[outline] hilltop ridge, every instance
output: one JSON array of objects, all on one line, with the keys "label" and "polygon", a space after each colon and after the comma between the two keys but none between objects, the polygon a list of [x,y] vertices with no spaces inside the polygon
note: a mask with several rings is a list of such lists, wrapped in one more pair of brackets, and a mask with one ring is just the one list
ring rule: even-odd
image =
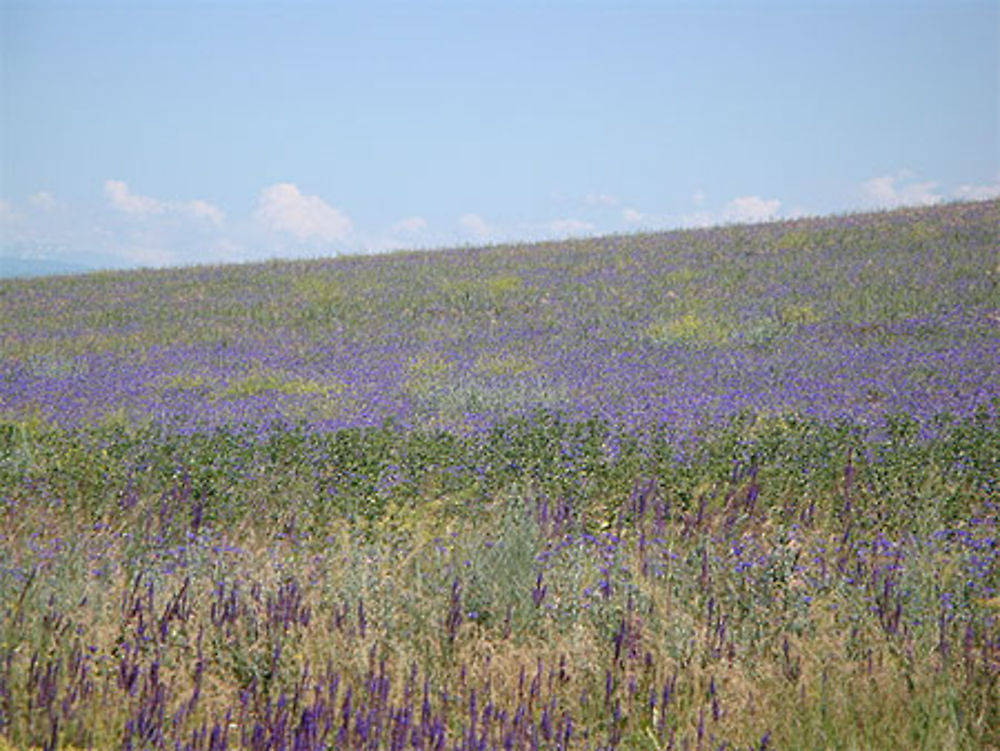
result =
[{"label": "hilltop ridge", "polygon": [[335,254],[294,258],[275,258],[224,263],[194,263],[177,266],[146,267],[131,269],[121,268],[100,262],[68,261],[50,257],[0,256],[0,284],[5,280],[54,276],[131,273],[171,273],[191,269],[232,269],[280,264],[307,264],[370,258],[394,260],[403,257],[502,250],[549,249],[589,243],[603,243],[630,237],[679,237],[719,232],[739,228],[794,228],[804,231],[819,230],[845,221],[866,222],[881,218],[909,219],[920,217],[931,221],[942,214],[959,214],[976,207],[1000,203],[1000,198],[987,200],[947,202],[928,206],[917,206],[888,209],[849,211],[823,215],[813,215],[752,223],[723,223],[708,226],[660,229],[638,229],[634,232],[601,234],[553,239],[514,241],[509,240],[483,244],[447,245],[423,248],[404,248],[375,253],[359,253]]}]

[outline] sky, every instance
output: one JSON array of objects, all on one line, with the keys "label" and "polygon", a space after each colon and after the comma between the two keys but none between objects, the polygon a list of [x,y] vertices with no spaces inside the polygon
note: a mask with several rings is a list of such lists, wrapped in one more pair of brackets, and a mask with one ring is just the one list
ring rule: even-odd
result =
[{"label": "sky", "polygon": [[41,259],[90,267],[171,266],[497,243],[758,221],[1000,196],[1000,2],[949,0],[616,1],[608,0],[462,1],[158,0],[0,0],[0,274],[17,259]]}]

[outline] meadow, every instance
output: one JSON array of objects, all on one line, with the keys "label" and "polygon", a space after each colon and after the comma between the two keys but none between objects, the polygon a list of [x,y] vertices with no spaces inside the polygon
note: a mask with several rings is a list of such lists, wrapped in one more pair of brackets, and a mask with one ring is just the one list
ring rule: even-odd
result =
[{"label": "meadow", "polygon": [[991,749],[1000,741],[1000,200],[744,226],[385,255],[77,275],[0,282],[0,749],[294,750],[681,749]]}]

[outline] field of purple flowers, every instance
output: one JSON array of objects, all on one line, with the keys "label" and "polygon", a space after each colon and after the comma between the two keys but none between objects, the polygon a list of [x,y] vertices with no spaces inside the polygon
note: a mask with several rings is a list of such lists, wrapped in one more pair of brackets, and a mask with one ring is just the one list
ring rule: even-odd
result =
[{"label": "field of purple flowers", "polygon": [[773,224],[365,257],[0,281],[0,748],[218,750],[757,749],[1000,749],[1000,200]]}]

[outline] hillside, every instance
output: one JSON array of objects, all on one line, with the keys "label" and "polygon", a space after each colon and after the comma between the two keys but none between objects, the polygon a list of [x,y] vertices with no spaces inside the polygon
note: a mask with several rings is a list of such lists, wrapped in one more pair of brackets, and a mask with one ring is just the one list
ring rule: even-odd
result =
[{"label": "hillside", "polygon": [[504,417],[543,409],[640,428],[666,424],[685,434],[699,424],[724,422],[745,410],[877,423],[884,414],[905,413],[926,423],[939,413],[967,414],[998,399],[1000,201],[759,225],[587,239],[564,242],[248,265],[126,272],[0,282],[0,411],[9,419],[35,418],[70,425],[112,419],[164,422],[182,429],[232,423],[307,423],[323,429],[384,423],[475,432]]}]

